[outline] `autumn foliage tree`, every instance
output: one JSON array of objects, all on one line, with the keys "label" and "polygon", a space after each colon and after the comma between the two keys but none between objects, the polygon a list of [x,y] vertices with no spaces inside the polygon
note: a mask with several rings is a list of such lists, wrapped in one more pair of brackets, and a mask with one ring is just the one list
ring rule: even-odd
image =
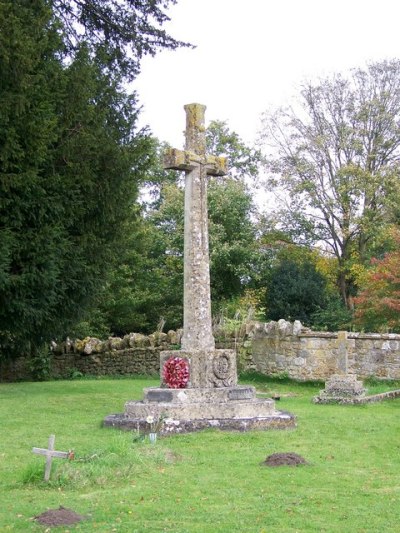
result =
[{"label": "autumn foliage tree", "polygon": [[336,258],[338,265],[338,286],[342,299],[349,307],[356,288],[351,270],[355,259],[362,264],[369,261],[374,238],[381,228],[394,220],[399,197],[400,125],[400,60],[393,60],[370,64],[366,69],[356,69],[348,76],[338,75],[313,83],[305,83],[295,107],[265,114],[262,141],[270,149],[268,186],[280,196],[281,202],[275,218],[296,242],[306,244],[322,244]]},{"label": "autumn foliage tree", "polygon": [[355,300],[356,308],[355,318],[358,325],[369,331],[390,330],[400,333],[400,230],[396,228],[393,232],[393,239],[395,246],[394,250],[386,253],[382,259],[372,259],[371,264],[371,268],[366,275],[364,280],[363,287],[358,296]]}]

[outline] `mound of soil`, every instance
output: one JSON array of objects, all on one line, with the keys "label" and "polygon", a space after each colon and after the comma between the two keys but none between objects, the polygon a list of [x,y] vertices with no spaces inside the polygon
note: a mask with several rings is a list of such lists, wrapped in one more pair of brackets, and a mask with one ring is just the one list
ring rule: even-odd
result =
[{"label": "mound of soil", "polygon": [[260,465],[273,467],[286,465],[291,466],[296,466],[304,464],[308,464],[306,460],[301,456],[293,452],[288,452],[284,453],[276,453],[271,455],[267,457],[265,461]]},{"label": "mound of soil", "polygon": [[79,522],[87,518],[78,514],[72,510],[60,506],[59,509],[48,510],[37,516],[35,518],[36,521],[43,525],[55,526],[64,525],[71,525]]}]

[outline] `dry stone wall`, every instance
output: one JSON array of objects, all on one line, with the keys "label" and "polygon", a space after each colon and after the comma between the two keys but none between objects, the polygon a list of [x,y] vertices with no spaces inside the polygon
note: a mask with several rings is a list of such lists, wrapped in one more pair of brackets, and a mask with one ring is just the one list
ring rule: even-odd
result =
[{"label": "dry stone wall", "polygon": [[[164,333],[157,332],[147,336],[135,333],[127,335],[123,338],[110,338],[104,341],[96,338],[89,338],[72,340],[68,339],[60,344],[52,343],[48,372],[48,377],[54,379],[66,379],[80,375],[92,376],[145,375],[159,375],[160,350],[171,350],[179,348],[182,331]],[[34,362],[26,358],[20,358],[10,362],[4,361],[0,364],[0,381],[17,381],[34,379]]]},{"label": "dry stone wall", "polygon": [[[400,380],[400,335],[390,334],[337,333],[315,332],[303,327],[300,322],[291,323],[281,320],[277,322],[247,324],[231,335],[216,335],[216,344],[218,349],[236,349],[237,355],[238,371],[255,371],[272,376],[286,375],[291,378],[302,381],[309,380],[325,380],[333,374],[343,371],[343,358],[346,357],[347,372],[357,375],[361,380],[369,377]],[[160,351],[179,349],[182,331],[163,333],[155,333],[151,335],[131,334],[121,338],[111,338],[104,341],[93,338],[72,341],[68,339],[64,343],[52,345],[52,355],[49,362],[49,377],[66,379],[79,375],[99,376],[130,375],[159,375]],[[33,380],[32,361],[24,357],[13,361],[0,363],[0,381]]]},{"label": "dry stone wall", "polygon": [[296,321],[293,325],[281,319],[281,321],[255,325],[252,335],[252,365],[255,370],[264,374],[275,376],[285,374],[292,379],[301,380],[325,380],[332,375],[343,371],[343,356],[347,359],[346,364],[348,373],[357,375],[361,380],[371,376],[381,379],[400,379],[400,335],[394,334],[372,334],[345,332],[334,333],[324,332],[315,332],[303,327]]},{"label": "dry stone wall", "polygon": [[99,376],[110,375],[155,375],[159,374],[160,351],[179,347],[182,331],[165,333],[159,332],[147,336],[135,333],[127,335],[123,338],[110,338],[104,341],[94,338],[72,341],[67,341],[59,345],[53,345],[53,355],[51,363],[51,375],[55,378],[64,378],[79,373],[83,375]]}]

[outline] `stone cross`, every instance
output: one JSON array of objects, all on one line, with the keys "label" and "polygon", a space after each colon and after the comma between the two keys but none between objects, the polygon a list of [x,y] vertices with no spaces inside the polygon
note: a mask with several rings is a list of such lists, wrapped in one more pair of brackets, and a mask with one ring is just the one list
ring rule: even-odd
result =
[{"label": "stone cross", "polygon": [[73,459],[74,455],[73,451],[66,452],[58,451],[54,450],[55,439],[55,435],[50,435],[48,442],[48,448],[41,448],[33,447],[32,452],[39,455],[43,455],[46,457],[46,461],[44,479],[47,483],[49,481],[50,477],[52,461],[53,457],[68,459]]},{"label": "stone cross", "polygon": [[186,114],[186,138],[185,151],[171,149],[166,152],[163,168],[186,171],[185,188],[184,273],[184,320],[182,342],[182,350],[191,351],[204,351],[216,349],[212,330],[209,263],[208,216],[207,203],[207,176],[221,176],[227,174],[227,163],[226,158],[206,155],[206,142],[204,120],[206,106],[195,103],[184,106]]},{"label": "stone cross", "polygon": [[337,334],[337,361],[339,374],[344,375],[348,375],[348,356],[347,335],[347,331],[339,331]]}]

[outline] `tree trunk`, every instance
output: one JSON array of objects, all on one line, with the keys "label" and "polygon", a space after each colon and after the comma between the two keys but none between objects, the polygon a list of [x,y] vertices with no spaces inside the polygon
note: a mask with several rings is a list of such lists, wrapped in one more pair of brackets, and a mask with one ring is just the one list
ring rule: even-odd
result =
[{"label": "tree trunk", "polygon": [[343,301],[347,308],[349,309],[348,286],[346,275],[346,273],[342,266],[339,267],[338,281],[338,285],[340,294]]}]

